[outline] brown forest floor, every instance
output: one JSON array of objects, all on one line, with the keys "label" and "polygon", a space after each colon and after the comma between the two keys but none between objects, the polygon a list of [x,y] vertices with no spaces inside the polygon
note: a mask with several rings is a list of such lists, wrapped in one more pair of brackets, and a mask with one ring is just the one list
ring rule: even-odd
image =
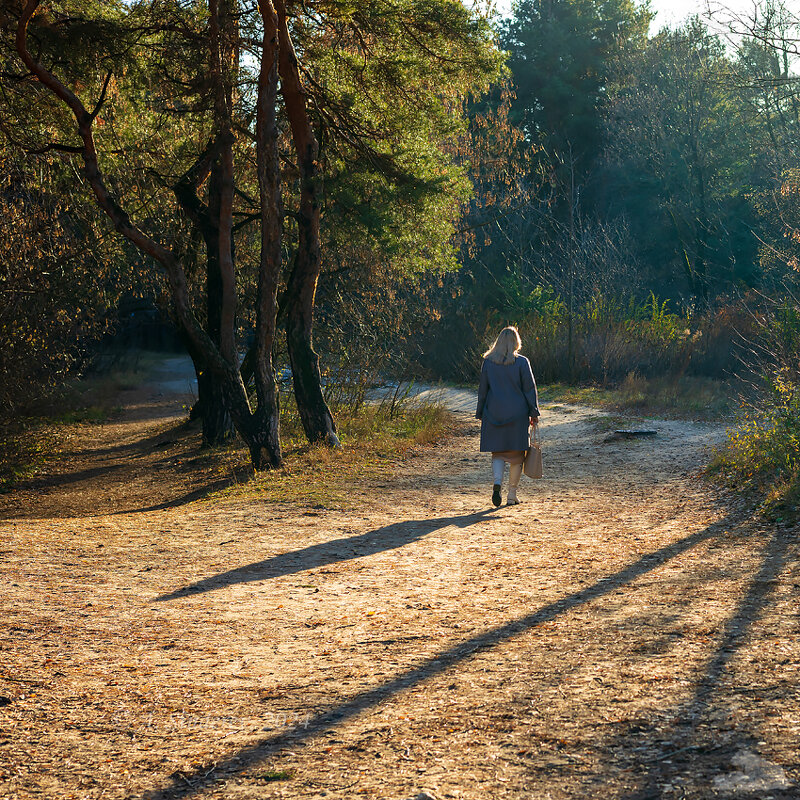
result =
[{"label": "brown forest floor", "polygon": [[452,440],[413,455],[387,480],[358,484],[350,510],[269,504],[252,499],[195,500],[217,477],[203,474],[192,440],[179,432],[180,398],[140,393],[125,397],[126,413],[111,424],[73,427],[49,476],[0,499],[0,794],[2,798],[413,798],[422,792],[438,798],[800,798],[800,645],[798,541],[795,530],[768,525],[714,492],[698,476],[707,447],[722,436],[720,426],[686,422],[647,422],[660,432],[656,440],[602,442],[610,423],[604,414],[581,407],[551,407],[544,417],[546,479],[522,485],[523,506],[490,509],[488,458],[477,453],[477,424],[464,415]]}]

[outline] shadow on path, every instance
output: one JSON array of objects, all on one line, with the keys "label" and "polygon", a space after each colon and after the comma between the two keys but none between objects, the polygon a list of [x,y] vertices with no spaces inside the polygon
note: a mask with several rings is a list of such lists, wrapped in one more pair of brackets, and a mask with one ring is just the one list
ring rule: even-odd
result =
[{"label": "shadow on path", "polygon": [[[762,735],[757,731],[736,730],[729,742],[721,742],[711,733],[703,739],[701,726],[715,706],[722,707],[722,701],[713,697],[720,694],[720,681],[729,673],[732,660],[746,643],[753,624],[763,616],[776,582],[789,561],[792,540],[786,532],[776,531],[765,547],[759,572],[751,579],[748,588],[734,614],[728,619],[718,645],[709,660],[691,698],[682,704],[665,709],[664,714],[675,720],[671,734],[663,729],[652,734],[652,747],[662,751],[660,755],[639,766],[639,787],[624,796],[625,800],[655,800],[664,796],[661,787],[680,781],[689,768],[693,779],[702,778],[704,756],[709,758],[707,773],[720,774],[719,764],[721,755],[729,756],[743,748],[757,750]],[[785,789],[770,789],[767,794],[774,800],[799,797],[795,787]],[[622,737],[616,747],[630,752],[631,742]],[[796,692],[796,684],[784,687],[789,694]],[[636,744],[640,746],[644,743],[639,733]],[[746,796],[753,796],[752,792],[745,791]]]},{"label": "shadow on path", "polygon": [[167,601],[191,595],[220,589],[230,585],[253,582],[293,574],[315,568],[359,558],[402,547],[435,531],[451,526],[466,528],[493,513],[497,509],[486,509],[481,511],[465,515],[405,521],[391,524],[356,536],[340,538],[282,554],[206,578],[168,594],[155,598],[155,602]]},{"label": "shadow on path", "polygon": [[611,593],[697,546],[719,536],[733,522],[730,515],[704,529],[646,555],[619,571],[580,591],[570,594],[531,613],[474,636],[443,651],[381,685],[365,690],[338,704],[332,704],[306,721],[280,734],[266,738],[255,744],[238,750],[218,762],[212,772],[200,771],[174,778],[172,784],[162,789],[144,795],[151,800],[163,800],[189,797],[216,783],[215,773],[239,772],[264,759],[285,745],[287,741],[307,740],[326,730],[375,706],[387,698],[421,683],[468,659],[480,650],[494,647],[585,604]]},{"label": "shadow on path", "polygon": [[122,509],[115,513],[125,515],[172,509],[203,499],[216,492],[244,482],[248,476],[248,470],[244,468],[241,475],[234,477],[211,480],[202,487],[151,505]]},{"label": "shadow on path", "polygon": [[124,464],[115,464],[111,463],[89,468],[69,473],[62,473],[46,476],[20,484],[19,489],[35,491],[56,490],[77,483],[94,480],[101,477],[106,477],[124,468]]}]

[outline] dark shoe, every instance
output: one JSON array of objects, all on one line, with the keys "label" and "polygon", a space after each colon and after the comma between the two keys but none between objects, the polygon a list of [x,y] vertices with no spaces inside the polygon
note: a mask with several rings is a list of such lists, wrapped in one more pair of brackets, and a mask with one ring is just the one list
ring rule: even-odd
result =
[{"label": "dark shoe", "polygon": [[500,506],[502,502],[501,491],[501,484],[493,484],[492,502],[495,507]]}]

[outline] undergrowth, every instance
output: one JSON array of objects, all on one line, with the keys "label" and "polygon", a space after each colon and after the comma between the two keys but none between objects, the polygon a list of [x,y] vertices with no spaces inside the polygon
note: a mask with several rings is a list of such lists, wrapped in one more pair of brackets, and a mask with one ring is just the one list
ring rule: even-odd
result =
[{"label": "undergrowth", "polygon": [[[233,486],[209,496],[255,496],[271,502],[293,502],[313,506],[346,507],[367,484],[386,478],[410,450],[437,442],[451,429],[451,416],[439,406],[417,404],[402,396],[380,404],[342,403],[333,407],[342,449],[332,451],[323,446],[309,446],[302,428],[291,391],[281,392],[281,438],[285,467],[253,476],[246,447],[238,440],[228,447],[198,450],[193,457],[180,461],[180,469],[197,471],[199,484],[211,477],[216,481],[231,479]],[[138,387],[148,380],[157,356],[136,354],[107,371],[69,382],[60,392],[0,429],[0,492],[6,492],[46,471],[48,462],[57,457],[68,425],[104,422],[118,413],[120,393]],[[197,436],[197,425],[186,424],[174,437]]]},{"label": "undergrowth", "polygon": [[104,372],[70,379],[47,395],[33,398],[26,404],[21,404],[19,412],[0,425],[0,492],[8,492],[20,483],[30,479],[43,471],[49,459],[56,456],[62,436],[62,428],[69,425],[102,423],[118,415],[121,411],[118,401],[120,391],[136,388],[142,384],[158,355],[133,351],[112,368]]},{"label": "undergrowth", "polygon": [[49,415],[29,416],[17,418],[0,428],[0,494],[10,491],[18,484],[34,477],[42,472],[50,459],[57,455],[65,426],[77,424],[88,424],[106,421],[117,412],[118,408],[85,407],[72,409],[53,410]]},{"label": "undergrowth", "polygon": [[727,443],[717,451],[708,469],[709,474],[739,492],[755,497],[766,514],[777,521],[797,521],[800,502],[800,385],[785,371],[778,371],[772,375],[768,383],[769,395],[759,406],[758,413],[747,414],[742,425],[729,430]]},{"label": "undergrowth", "polygon": [[47,456],[51,449],[50,437],[46,436],[42,430],[29,430],[12,433],[5,432],[0,441],[0,493],[11,491],[18,483],[33,477],[41,471],[46,464]]}]

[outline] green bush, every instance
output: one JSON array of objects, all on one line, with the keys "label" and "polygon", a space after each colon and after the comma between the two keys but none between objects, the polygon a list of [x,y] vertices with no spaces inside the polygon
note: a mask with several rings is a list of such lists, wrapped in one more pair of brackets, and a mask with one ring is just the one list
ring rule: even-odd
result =
[{"label": "green bush", "polygon": [[739,427],[730,431],[726,445],[716,453],[709,470],[734,489],[760,496],[763,508],[775,518],[796,517],[800,491],[800,382],[791,369],[785,367],[774,370],[767,378],[767,397],[758,414],[749,418]]}]

